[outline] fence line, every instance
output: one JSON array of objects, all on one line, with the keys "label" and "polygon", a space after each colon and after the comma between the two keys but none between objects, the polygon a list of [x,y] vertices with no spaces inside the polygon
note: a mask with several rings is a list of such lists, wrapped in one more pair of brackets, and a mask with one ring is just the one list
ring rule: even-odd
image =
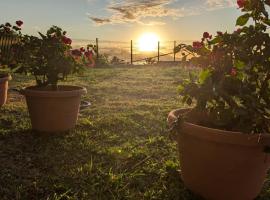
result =
[{"label": "fence line", "polygon": [[[130,42],[120,41],[100,40],[98,37],[94,40],[74,40],[73,46],[79,48],[77,47],[85,46],[90,43],[96,45],[96,50],[97,62],[105,57],[109,60],[114,58],[112,57],[117,57],[121,62],[129,64],[142,64],[148,62],[156,62],[169,61],[173,62],[180,61],[181,55],[174,54],[174,49],[179,41],[158,41],[156,50],[147,52],[145,51],[141,51],[140,48],[139,43],[132,40]],[[14,42],[18,42],[16,38],[11,36],[4,36],[4,37],[0,35],[0,51],[2,56],[6,56],[8,58],[11,54],[11,46]]]},{"label": "fence line", "polygon": [[[180,61],[182,57],[180,54],[175,54],[174,49],[178,43],[191,43],[191,41],[159,41],[159,45],[157,44],[157,48],[153,51],[150,52],[142,51],[140,49],[139,43],[133,40],[131,41],[119,41],[101,40],[97,38],[96,40],[85,40],[85,46],[87,42],[91,42],[96,45],[97,45],[98,49],[98,59],[104,59],[105,56],[107,60],[113,60],[114,57],[116,57],[124,63],[129,64],[141,64],[145,63],[149,61],[160,62],[165,61],[169,61],[173,62]],[[76,39],[75,42],[75,46],[78,47],[80,46],[76,45]],[[80,40],[81,45],[83,40]]]}]

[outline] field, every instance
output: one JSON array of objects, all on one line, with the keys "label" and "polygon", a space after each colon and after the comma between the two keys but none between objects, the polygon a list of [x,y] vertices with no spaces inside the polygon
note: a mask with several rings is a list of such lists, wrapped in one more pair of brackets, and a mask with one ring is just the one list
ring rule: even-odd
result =
[{"label": "field", "polygon": [[[57,200],[72,199],[98,200],[125,199],[193,200],[200,199],[186,189],[179,175],[179,165],[175,142],[171,141],[168,137],[166,122],[166,118],[169,111],[179,107],[183,107],[177,95],[177,86],[180,80],[188,76],[188,71],[179,67],[144,66],[140,67],[115,67],[87,69],[85,73],[76,77],[70,77],[68,83],[87,87],[88,93],[83,99],[92,103],[90,107],[82,111],[76,129],[64,134],[41,134],[32,132],[24,98],[14,91],[10,91],[8,103],[1,109],[0,120],[0,200],[27,199]],[[11,83],[11,88],[18,88],[34,84],[29,77],[14,75]],[[269,181],[267,181],[264,189],[258,200],[265,200],[270,199]]]}]

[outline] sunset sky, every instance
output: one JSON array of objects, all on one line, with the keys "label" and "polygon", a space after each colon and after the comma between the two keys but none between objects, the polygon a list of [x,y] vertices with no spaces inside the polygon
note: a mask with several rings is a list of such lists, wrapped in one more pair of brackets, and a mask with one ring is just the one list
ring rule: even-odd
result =
[{"label": "sunset sky", "polygon": [[163,40],[192,40],[199,39],[203,31],[208,31],[213,34],[217,31],[234,30],[235,19],[240,13],[235,4],[236,0],[0,0],[0,15],[1,23],[8,22],[13,22],[19,19],[24,20],[24,33],[34,34],[38,31],[44,31],[52,25],[57,25],[68,31],[69,36],[78,39],[93,39],[97,37],[102,39],[111,40],[128,40],[136,38],[144,32],[154,32]]}]

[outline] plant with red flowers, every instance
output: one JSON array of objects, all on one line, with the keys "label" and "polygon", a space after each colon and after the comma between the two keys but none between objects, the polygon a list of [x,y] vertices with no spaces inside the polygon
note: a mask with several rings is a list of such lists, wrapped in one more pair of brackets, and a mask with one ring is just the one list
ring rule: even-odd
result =
[{"label": "plant with red flowers", "polygon": [[241,28],[232,33],[224,32],[226,33],[218,32],[216,36],[212,38],[210,34],[205,32],[201,41],[194,42],[193,45],[180,44],[175,50],[177,52],[182,52],[184,61],[194,66],[200,67],[201,71],[199,75],[191,74],[189,80],[183,80],[179,88],[180,94],[183,98],[183,102],[189,105],[195,105],[194,110],[201,112],[205,112],[211,120],[202,123],[201,125],[209,127],[232,131],[238,131],[248,133],[270,133],[270,41],[269,30],[270,22],[266,6],[270,6],[269,0],[238,0],[237,3],[243,14],[237,19],[236,25]]},{"label": "plant with red flowers", "polygon": [[40,37],[24,35],[21,39],[20,43],[13,45],[13,48],[17,49],[20,53],[16,60],[16,72],[34,75],[38,87],[52,86],[52,88],[56,89],[57,85],[60,80],[64,80],[68,75],[79,71],[82,67],[70,53],[72,40],[66,36],[66,32],[60,28],[56,26],[52,26],[45,35],[39,32]]}]

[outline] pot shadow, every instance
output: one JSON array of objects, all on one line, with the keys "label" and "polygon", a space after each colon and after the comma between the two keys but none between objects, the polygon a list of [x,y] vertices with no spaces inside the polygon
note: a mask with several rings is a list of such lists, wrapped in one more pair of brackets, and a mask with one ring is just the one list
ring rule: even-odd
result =
[{"label": "pot shadow", "polygon": [[26,130],[22,131],[12,132],[8,134],[0,135],[0,193],[1,199],[46,199],[45,197],[50,199],[66,193],[66,195],[75,196],[81,190],[80,185],[80,181],[84,181],[82,172],[75,170],[79,169],[92,159],[102,157],[103,160],[109,160],[109,155],[103,154],[100,152],[89,149],[86,150],[81,148],[81,144],[72,132],[54,134],[42,133],[31,130]]}]

